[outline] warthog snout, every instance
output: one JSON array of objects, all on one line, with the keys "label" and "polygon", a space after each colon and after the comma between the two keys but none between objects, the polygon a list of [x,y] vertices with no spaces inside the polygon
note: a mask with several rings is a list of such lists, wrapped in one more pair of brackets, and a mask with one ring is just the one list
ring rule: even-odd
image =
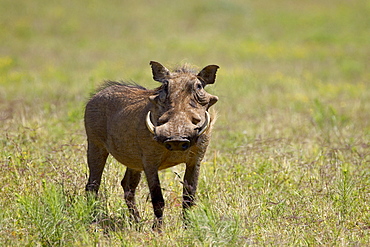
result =
[{"label": "warthog snout", "polygon": [[197,138],[201,135],[206,131],[210,124],[210,117],[209,113],[205,110],[205,117],[203,125],[199,126],[193,124],[193,125],[187,126],[180,128],[183,135],[168,135],[172,129],[180,129],[175,127],[181,125],[181,121],[170,124],[167,123],[160,126],[155,127],[151,120],[151,112],[149,111],[146,117],[146,125],[149,131],[154,135],[156,140],[160,143],[164,145],[164,147],[170,151],[185,151],[195,144]]},{"label": "warthog snout", "polygon": [[173,151],[183,151],[187,150],[190,146],[190,142],[188,139],[180,138],[174,138],[164,141],[164,145],[168,150]]}]

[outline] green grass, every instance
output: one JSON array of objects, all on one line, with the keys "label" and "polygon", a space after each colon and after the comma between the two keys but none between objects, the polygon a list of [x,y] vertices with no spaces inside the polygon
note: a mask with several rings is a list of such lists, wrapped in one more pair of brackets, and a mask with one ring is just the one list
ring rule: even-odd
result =
[{"label": "green grass", "polygon": [[[366,246],[370,241],[370,104],[369,41],[370,5],[365,1],[316,1],[237,1],[118,1],[18,1],[2,0],[0,12],[0,164],[2,175],[0,179],[0,246],[244,246],[248,245],[319,246]],[[219,114],[211,145],[203,162],[200,176],[197,205],[189,214],[189,227],[185,231],[181,218],[181,179],[184,173],[183,164],[160,173],[166,203],[164,232],[159,234],[151,230],[153,214],[145,179],[138,186],[137,201],[144,220],[135,226],[129,220],[120,184],[125,168],[113,159],[109,159],[98,201],[86,200],[84,188],[87,179],[86,144],[83,123],[84,106],[90,94],[104,79],[131,80],[148,87],[158,86],[151,78],[149,60],[156,60],[169,67],[186,62],[202,67],[212,63],[220,66],[216,83],[209,91],[220,97],[215,107]]]}]

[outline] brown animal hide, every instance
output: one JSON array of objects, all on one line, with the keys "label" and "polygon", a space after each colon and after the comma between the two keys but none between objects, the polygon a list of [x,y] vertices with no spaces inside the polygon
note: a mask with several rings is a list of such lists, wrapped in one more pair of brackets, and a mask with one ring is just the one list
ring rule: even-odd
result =
[{"label": "brown animal hide", "polygon": [[86,190],[98,192],[104,167],[109,153],[121,163],[128,167],[121,184],[124,190],[125,199],[129,209],[135,220],[139,221],[139,213],[136,207],[134,195],[141,176],[141,171],[145,173],[149,187],[156,220],[155,225],[159,230],[162,220],[164,203],[157,171],[182,163],[186,163],[186,170],[184,178],[183,203],[183,208],[186,209],[194,204],[194,196],[196,191],[200,165],[208,145],[211,131],[214,120],[208,112],[209,108],[217,102],[218,98],[206,92],[204,87],[215,82],[216,72],[219,67],[215,65],[208,65],[197,74],[187,68],[183,67],[172,72],[159,63],[154,61],[150,62],[152,68],[153,79],[161,83],[161,86],[153,90],[148,90],[140,86],[131,84],[110,82],[90,99],[86,106],[85,115],[85,123],[88,145],[87,159],[90,172]]}]

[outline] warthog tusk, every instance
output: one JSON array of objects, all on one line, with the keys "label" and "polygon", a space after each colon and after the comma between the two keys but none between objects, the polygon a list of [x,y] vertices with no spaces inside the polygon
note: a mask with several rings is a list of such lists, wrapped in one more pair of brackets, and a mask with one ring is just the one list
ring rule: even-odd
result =
[{"label": "warthog tusk", "polygon": [[153,134],[155,134],[155,127],[151,121],[150,116],[151,116],[151,112],[149,111],[146,117],[146,125],[149,131]]},{"label": "warthog tusk", "polygon": [[200,130],[198,134],[198,136],[202,135],[208,128],[210,124],[210,113],[209,115],[208,111],[205,112],[206,118],[205,123],[203,125]]}]

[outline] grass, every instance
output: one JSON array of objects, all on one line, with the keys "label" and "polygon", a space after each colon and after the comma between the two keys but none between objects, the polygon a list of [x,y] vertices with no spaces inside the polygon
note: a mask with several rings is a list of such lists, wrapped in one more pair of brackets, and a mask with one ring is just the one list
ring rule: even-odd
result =
[{"label": "grass", "polygon": [[[364,1],[264,1],[187,1],[183,3],[172,1],[62,1],[3,1],[0,13],[0,162],[2,174],[0,181],[0,246],[244,246],[248,245],[319,246],[364,246],[370,242],[370,116],[369,65],[369,4]],[[215,107],[219,114],[211,145],[203,162],[200,176],[197,205],[189,214],[189,228],[184,231],[181,219],[181,179],[184,173],[183,164],[160,173],[166,203],[164,233],[160,234],[151,231],[153,215],[146,182],[142,181],[138,187],[137,200],[144,221],[136,225],[129,221],[120,183],[125,168],[113,159],[108,160],[99,201],[89,201],[85,198],[84,187],[87,179],[86,146],[83,124],[83,110],[90,93],[105,79],[131,79],[147,87],[154,87],[158,84],[151,80],[149,60],[155,60],[169,66],[187,62],[200,67],[215,63],[221,67],[216,84],[208,89],[221,98]],[[101,216],[94,220],[95,213]]]}]

